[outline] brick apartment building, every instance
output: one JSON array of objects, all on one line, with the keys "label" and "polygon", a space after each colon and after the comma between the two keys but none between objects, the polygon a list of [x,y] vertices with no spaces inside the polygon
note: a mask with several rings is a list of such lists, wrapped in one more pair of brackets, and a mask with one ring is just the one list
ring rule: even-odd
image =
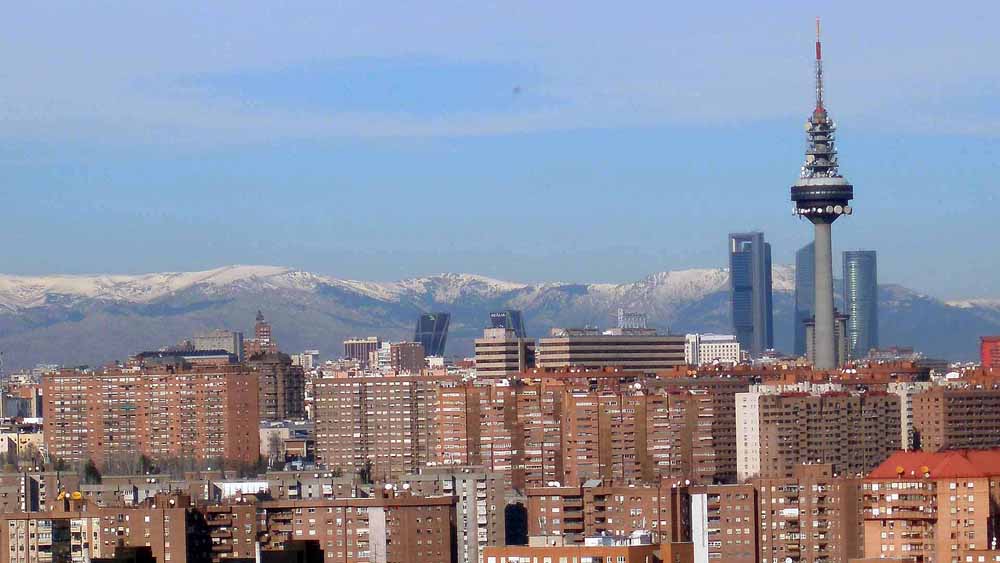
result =
[{"label": "brick apartment building", "polygon": [[526,490],[528,531],[529,537],[558,537],[567,545],[582,545],[587,537],[606,536],[627,537],[636,532],[651,532],[654,543],[690,542],[690,499],[685,485],[665,480],[656,485],[642,485],[607,483],[594,480],[575,487],[530,487]]},{"label": "brick apartment building", "polygon": [[275,421],[301,419],[305,417],[304,398],[305,375],[302,366],[293,365],[291,357],[281,353],[271,354],[260,354],[247,361],[247,366],[257,378],[259,387],[259,415],[261,420],[271,420]]},{"label": "brick apartment building", "polygon": [[912,396],[913,422],[915,439],[921,450],[933,452],[948,449],[974,448],[979,449],[1000,447],[1000,388],[956,388],[936,387]]},{"label": "brick apartment building", "polygon": [[739,394],[736,401],[737,429],[738,479],[743,480],[754,477],[792,477],[796,467],[805,463],[830,463],[835,474],[856,475],[867,473],[901,446],[900,400],[897,395],[880,392],[857,393],[839,392],[791,392],[767,393],[753,392]]},{"label": "brick apartment building", "polygon": [[259,503],[259,515],[267,535],[261,549],[282,549],[295,540],[317,541],[325,554],[325,560],[348,563],[367,563],[371,561],[383,561],[387,563],[452,563],[455,549],[455,496],[446,496],[425,498],[412,496],[405,492],[383,489],[373,498],[345,498],[330,500],[266,501]]},{"label": "brick apartment building", "polygon": [[861,539],[862,535],[860,499],[861,479],[853,476],[848,478],[836,476],[831,464],[796,465],[790,478],[758,479],[753,481],[759,509],[757,539],[761,561],[786,561],[790,558],[799,563],[846,563],[849,559],[859,557],[862,551]]},{"label": "brick apartment building", "polygon": [[863,481],[864,560],[892,559],[915,562],[937,563],[994,561],[999,553],[993,544],[998,533],[997,525],[1000,502],[1000,449],[929,452],[898,452],[872,471]]},{"label": "brick apartment building", "polygon": [[247,465],[256,463],[259,451],[257,380],[247,369],[238,365],[206,365],[194,366],[184,365],[135,368],[110,368],[97,371],[66,370],[45,375],[43,379],[45,410],[45,444],[51,458],[73,463],[91,459],[102,467],[110,460],[129,458],[142,454],[155,459],[223,460],[230,463]]},{"label": "brick apartment building", "polygon": [[710,377],[695,384],[693,379],[649,386],[614,373],[597,372],[611,377],[553,377],[545,373],[511,381],[490,380],[473,383],[451,376],[331,377],[315,380],[317,458],[330,467],[356,471],[369,469],[376,480],[391,480],[430,464],[478,465],[505,474],[508,486],[518,490],[555,481],[573,486],[590,479],[655,482],[662,478],[679,478],[709,483],[733,481],[736,471],[734,394],[747,385],[731,380],[717,386]]},{"label": "brick apartment building", "polygon": [[415,471],[433,461],[438,448],[437,422],[440,392],[460,383],[456,377],[438,376],[401,375],[388,377],[325,377],[314,381],[316,413],[316,459],[331,469],[337,468],[346,472],[367,471],[373,480],[388,481]]},{"label": "brick apartment building", "polygon": [[457,563],[478,563],[485,548],[492,546],[503,546],[505,542],[505,523],[506,489],[502,474],[486,471],[479,467],[443,466],[427,468],[416,474],[404,476],[399,483],[404,487],[408,487],[411,494],[422,497],[455,496],[456,500],[455,534],[457,553]]},{"label": "brick apartment building", "polygon": [[190,498],[184,495],[159,495],[137,507],[97,507],[88,504],[76,494],[62,499],[65,503],[54,510],[42,512],[17,512],[0,514],[0,563],[66,563],[113,557],[117,545],[149,546],[156,560],[173,563],[209,563],[211,553],[209,535],[202,516],[190,506]]},{"label": "brick apartment building", "polygon": [[731,484],[727,485],[704,485],[691,487],[691,532],[694,554],[697,561],[716,560],[731,563],[756,563],[758,559],[758,508],[756,488],[750,484]]}]

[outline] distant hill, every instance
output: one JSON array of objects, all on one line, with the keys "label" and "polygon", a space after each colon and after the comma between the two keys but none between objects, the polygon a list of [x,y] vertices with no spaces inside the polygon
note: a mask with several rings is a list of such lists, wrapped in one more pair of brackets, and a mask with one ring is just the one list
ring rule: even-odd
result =
[{"label": "distant hill", "polygon": [[[529,332],[538,337],[554,326],[613,325],[617,307],[648,313],[650,325],[677,333],[696,331],[730,332],[727,271],[723,269],[697,269],[657,273],[626,284],[524,283],[502,281],[471,274],[445,274],[388,282],[345,280],[282,267],[260,266],[230,266],[202,272],[119,275],[29,277],[0,275],[0,346],[7,370],[29,367],[41,362],[98,365],[142,350],[160,348],[207,329],[220,328],[250,332],[257,309],[262,310],[273,325],[275,338],[287,352],[318,348],[324,357],[338,356],[345,337],[378,334],[395,339],[411,338],[416,315],[425,311],[449,311],[453,315],[447,350],[451,355],[471,354],[471,340],[480,334],[491,310],[514,308],[523,310]],[[947,302],[894,285],[880,287],[880,339],[883,345],[910,345],[931,355],[955,360],[975,358],[979,335],[1000,332],[1000,301],[978,300]],[[792,341],[793,269],[780,265],[773,270],[775,335],[777,349],[790,350]]]}]

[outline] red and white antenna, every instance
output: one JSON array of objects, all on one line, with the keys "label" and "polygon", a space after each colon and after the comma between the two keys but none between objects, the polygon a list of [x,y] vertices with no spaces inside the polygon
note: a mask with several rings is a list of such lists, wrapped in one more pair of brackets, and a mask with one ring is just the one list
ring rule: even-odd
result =
[{"label": "red and white antenna", "polygon": [[823,82],[822,59],[822,51],[820,33],[820,18],[816,17],[816,37],[815,48],[816,58],[815,62],[816,86],[816,107],[815,109],[817,113],[825,113],[823,98]]}]

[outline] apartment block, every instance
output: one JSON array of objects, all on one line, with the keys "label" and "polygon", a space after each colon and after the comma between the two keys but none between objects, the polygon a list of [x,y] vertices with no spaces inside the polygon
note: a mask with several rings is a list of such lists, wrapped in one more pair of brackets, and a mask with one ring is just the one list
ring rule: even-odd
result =
[{"label": "apartment block", "polygon": [[425,350],[423,345],[418,342],[400,342],[398,343],[391,343],[389,347],[389,367],[394,373],[401,374],[420,374],[425,366]]},{"label": "apartment block", "polygon": [[757,491],[751,484],[732,485],[706,485],[691,487],[691,540],[693,544],[693,561],[700,563],[706,563],[710,561],[723,561],[727,563],[756,563],[758,556],[758,514]]},{"label": "apartment block", "polygon": [[859,393],[839,392],[812,393],[808,392],[785,392],[770,394],[753,393],[739,394],[736,400],[737,420],[738,479],[754,477],[791,478],[797,466],[806,463],[830,463],[834,473],[841,475],[857,475],[867,473],[900,447],[900,409],[898,395],[878,392]]},{"label": "apartment block", "polygon": [[288,355],[280,353],[258,355],[247,362],[247,366],[257,378],[259,387],[259,419],[276,421],[301,419],[305,418],[304,397],[305,374],[302,367],[294,364]]},{"label": "apartment block", "polygon": [[72,463],[92,459],[101,467],[111,460],[127,459],[143,454],[155,459],[181,459],[218,460],[236,464],[255,464],[259,452],[257,379],[245,368],[238,365],[172,365],[93,371],[66,370],[44,375],[45,419],[45,443],[50,457]]},{"label": "apartment block", "polygon": [[485,470],[481,467],[454,466],[450,467],[429,467],[416,474],[404,476],[400,481],[413,495],[421,497],[456,496],[456,531],[457,563],[480,563],[485,548],[492,546],[502,546],[505,542],[505,523],[506,489],[503,475]]},{"label": "apartment block", "polygon": [[[547,562],[598,562],[633,563],[658,563],[662,562],[660,545],[644,544],[632,545],[625,541],[621,541],[616,544],[605,540],[604,544],[597,541],[590,545],[555,546],[545,545],[511,546],[486,548],[484,563],[524,563]],[[670,562],[688,563],[682,559],[670,558]]]},{"label": "apartment block", "polygon": [[[441,391],[462,384],[457,377],[440,376],[399,375],[382,377],[324,377],[315,381],[316,407],[316,459],[331,469],[340,469],[347,473],[366,470],[373,480],[390,481],[436,461],[435,453],[442,450],[438,445],[440,425],[437,420]],[[465,423],[458,423],[458,427],[465,428]]]},{"label": "apartment block", "polygon": [[759,479],[751,481],[757,492],[759,509],[758,530],[759,560],[774,563],[782,563],[790,560],[799,563],[847,563],[849,559],[860,557],[862,550],[862,534],[860,501],[861,479],[856,477],[838,477],[830,464],[796,465],[791,478]]},{"label": "apartment block", "polygon": [[990,388],[958,388],[936,387],[913,396],[913,423],[915,438],[921,450],[933,452],[949,449],[980,449],[1000,447],[1000,389]]},{"label": "apartment block", "polygon": [[391,488],[379,490],[375,497],[325,500],[291,501],[264,501],[259,503],[259,514],[266,534],[261,549],[280,550],[297,540],[309,540],[318,542],[328,561],[351,563],[367,563],[374,561],[389,563],[451,563],[456,546],[452,529],[455,525],[455,496],[417,497]]},{"label": "apartment block", "polygon": [[898,452],[872,471],[863,481],[864,559],[891,559],[915,562],[965,562],[994,561],[996,546],[998,509],[1000,497],[1000,449],[928,452]]},{"label": "apartment block", "polygon": [[94,559],[112,557],[117,546],[149,546],[156,560],[174,563],[209,563],[211,550],[209,536],[200,514],[191,507],[190,498],[183,495],[159,495],[138,507],[97,507],[89,505],[76,493],[64,498],[64,504],[54,510],[42,512],[21,512],[0,514],[0,563],[80,563]]},{"label": "apartment block", "polygon": [[690,498],[684,485],[665,480],[655,485],[618,484],[593,480],[575,487],[530,487],[526,490],[528,529],[529,537],[559,537],[561,542],[567,545],[583,545],[588,537],[606,536],[627,537],[637,532],[651,532],[653,542],[662,543],[691,541],[691,528]]}]

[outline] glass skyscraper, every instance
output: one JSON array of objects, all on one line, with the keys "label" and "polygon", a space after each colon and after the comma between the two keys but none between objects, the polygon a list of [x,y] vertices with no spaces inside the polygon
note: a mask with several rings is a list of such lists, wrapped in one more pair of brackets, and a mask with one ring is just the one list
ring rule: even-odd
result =
[{"label": "glass skyscraper", "polygon": [[849,316],[847,323],[848,350],[851,358],[865,357],[871,349],[878,347],[878,292],[876,251],[845,251],[843,255],[844,301],[846,312]]},{"label": "glass skyscraper", "polygon": [[521,311],[509,309],[508,310],[492,312],[490,314],[491,328],[502,328],[514,331],[515,336],[519,338],[526,338],[526,332]]},{"label": "glass skyscraper", "polygon": [[815,251],[814,242],[810,243],[796,251],[795,261],[794,330],[794,354],[799,357],[805,356],[807,351],[806,330],[806,321],[814,315],[815,289]]},{"label": "glass skyscraper", "polygon": [[755,357],[759,356],[766,350],[773,348],[772,276],[771,271],[771,252],[770,245],[764,241],[764,235],[760,231],[749,233],[733,233],[729,235],[730,293],[733,330],[741,347]]},{"label": "glass skyscraper", "polygon": [[450,320],[450,313],[429,313],[421,315],[418,319],[415,331],[414,341],[423,345],[425,356],[444,356],[445,348]]}]

